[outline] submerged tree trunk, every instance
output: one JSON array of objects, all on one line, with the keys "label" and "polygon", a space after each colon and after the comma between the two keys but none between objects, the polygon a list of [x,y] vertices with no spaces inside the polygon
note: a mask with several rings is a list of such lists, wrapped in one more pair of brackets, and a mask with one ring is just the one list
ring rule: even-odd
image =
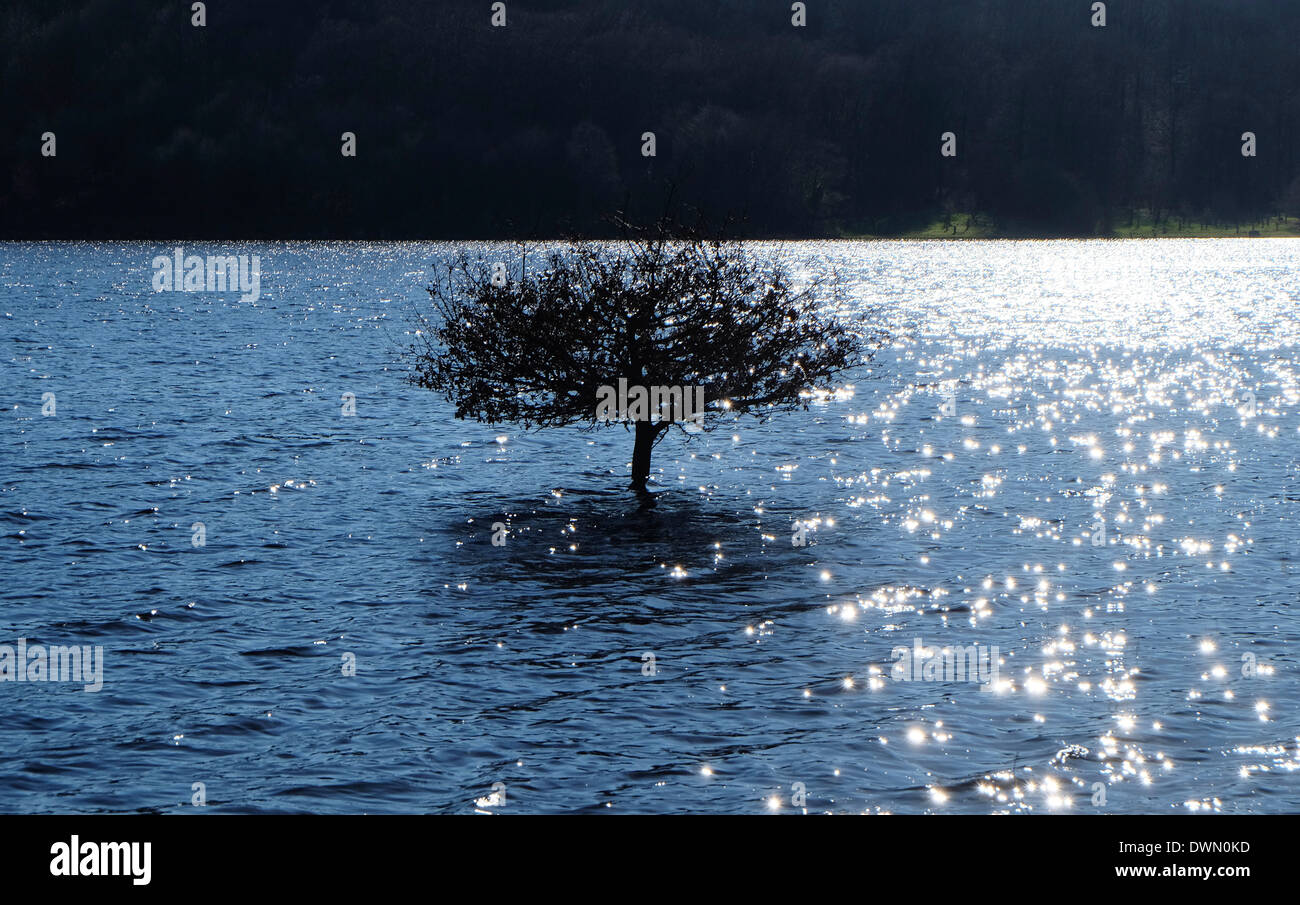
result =
[{"label": "submerged tree trunk", "polygon": [[635,425],[631,488],[639,494],[647,493],[647,482],[650,471],[651,455],[654,444],[660,433],[668,426],[667,422],[654,423],[647,421],[638,421]]}]

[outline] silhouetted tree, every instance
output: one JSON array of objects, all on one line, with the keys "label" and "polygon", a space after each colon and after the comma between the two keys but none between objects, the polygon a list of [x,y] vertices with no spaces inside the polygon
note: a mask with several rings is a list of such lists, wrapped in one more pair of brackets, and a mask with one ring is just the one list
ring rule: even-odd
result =
[{"label": "silhouetted tree", "polygon": [[[708,430],[727,414],[751,413],[761,417],[807,405],[811,389],[866,359],[879,338],[871,329],[856,330],[825,311],[824,288],[839,299],[838,282],[820,278],[797,290],[785,266],[756,256],[741,244],[680,234],[663,223],[610,244],[575,241],[542,254],[541,266],[530,266],[526,247],[514,272],[506,276],[504,264],[463,257],[438,269],[430,291],[437,317],[425,318],[414,353],[414,383],[442,394],[455,407],[455,417],[540,428],[580,424],[590,428],[608,423],[598,405],[622,377],[629,387],[681,387],[683,394],[657,396],[640,409],[630,403],[622,413],[633,426],[632,488],[645,494],[653,448],[675,423],[684,431]],[[691,415],[695,387],[703,387],[705,411]]]}]

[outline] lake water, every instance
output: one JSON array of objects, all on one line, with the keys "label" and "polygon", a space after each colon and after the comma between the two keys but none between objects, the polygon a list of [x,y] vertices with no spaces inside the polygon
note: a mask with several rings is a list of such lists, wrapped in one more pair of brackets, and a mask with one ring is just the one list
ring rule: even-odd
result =
[{"label": "lake water", "polygon": [[[5,644],[102,646],[103,689],[67,682],[0,682],[0,811],[193,811],[198,782],[210,812],[448,812],[1293,812],[1300,809],[1300,690],[1297,686],[1300,505],[1300,240],[796,244],[770,247],[804,273],[840,270],[857,318],[874,309],[896,336],[841,392],[763,424],[744,419],[692,440],[672,435],[655,452],[656,509],[641,512],[626,487],[631,440],[623,430],[530,432],[455,421],[446,403],[408,383],[400,353],[433,264],[451,245],[281,243],[188,246],[185,252],[261,255],[261,295],[153,292],[151,261],[171,244],[0,244],[0,552]],[[998,680],[900,681],[894,648],[997,650]],[[505,546],[491,544],[494,522],[509,525]]]}]

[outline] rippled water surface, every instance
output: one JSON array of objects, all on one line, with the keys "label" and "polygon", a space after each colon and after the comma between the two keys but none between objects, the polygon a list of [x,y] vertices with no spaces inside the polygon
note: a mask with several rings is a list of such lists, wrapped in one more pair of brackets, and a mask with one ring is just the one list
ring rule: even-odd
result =
[{"label": "rippled water surface", "polygon": [[[669,437],[655,452],[659,506],[642,512],[626,489],[630,439],[622,430],[533,432],[454,421],[448,404],[408,384],[400,352],[441,245],[267,244],[186,250],[261,255],[261,297],[153,292],[151,262],[165,244],[0,244],[0,557],[6,643],[102,645],[105,687],[95,694],[68,683],[0,682],[0,811],[191,811],[194,783],[204,782],[209,811],[627,812],[1260,812],[1300,810],[1297,603],[1300,241],[1201,241],[798,244],[772,248],[808,275],[836,266],[848,286],[852,317],[888,321],[895,341],[804,413],[726,424],[702,438]],[[893,649],[997,648],[1000,675],[992,692],[971,681],[896,681]],[[804,547],[792,543],[795,520],[811,522]],[[506,546],[491,545],[493,522],[509,525]],[[341,415],[342,394],[356,394],[356,417]],[[42,394],[55,393],[56,413],[42,417]]]}]

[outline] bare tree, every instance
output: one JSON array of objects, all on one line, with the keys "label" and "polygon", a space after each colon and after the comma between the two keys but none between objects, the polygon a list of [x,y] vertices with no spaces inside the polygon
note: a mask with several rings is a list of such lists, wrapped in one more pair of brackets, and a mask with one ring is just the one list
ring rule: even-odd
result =
[{"label": "bare tree", "polygon": [[710,429],[728,412],[764,416],[808,405],[809,389],[868,359],[879,337],[852,328],[824,310],[823,289],[832,288],[833,301],[842,300],[838,281],[818,278],[797,291],[785,266],[756,256],[740,243],[706,238],[674,229],[666,220],[647,231],[630,230],[615,243],[574,242],[542,253],[540,265],[527,259],[527,247],[509,276],[503,264],[461,257],[437,268],[430,290],[436,317],[424,317],[415,348],[413,382],[442,395],[455,406],[455,417],[540,428],[579,424],[594,427],[607,423],[596,404],[621,378],[638,387],[705,388],[705,413],[684,421],[678,396],[665,408],[645,409],[635,418],[631,484],[638,493],[645,494],[653,448],[675,423],[684,430]]}]

